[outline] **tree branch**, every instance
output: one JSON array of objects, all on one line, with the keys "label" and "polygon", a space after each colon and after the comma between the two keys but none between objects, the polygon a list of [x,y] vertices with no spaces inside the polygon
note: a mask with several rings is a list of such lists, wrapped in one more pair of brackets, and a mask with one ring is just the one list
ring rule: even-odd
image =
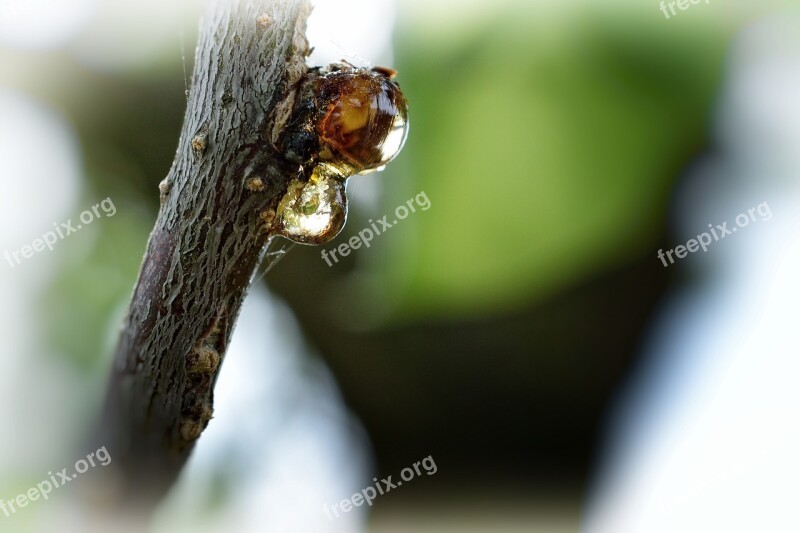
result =
[{"label": "tree branch", "polygon": [[214,385],[243,301],[271,235],[263,222],[271,217],[300,166],[288,160],[275,144],[290,116],[298,86],[308,71],[304,61],[309,49],[303,32],[310,9],[307,0],[215,0],[201,29],[188,107],[175,160],[161,187],[161,208],[150,239],[120,338],[98,437],[111,454],[117,501],[150,505],[160,500],[176,478],[195,442],[212,417]]}]

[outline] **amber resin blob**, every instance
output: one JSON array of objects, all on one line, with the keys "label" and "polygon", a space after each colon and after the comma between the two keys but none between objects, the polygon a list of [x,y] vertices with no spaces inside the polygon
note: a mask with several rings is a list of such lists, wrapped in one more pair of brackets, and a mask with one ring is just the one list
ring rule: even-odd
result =
[{"label": "amber resin blob", "polygon": [[319,117],[316,124],[316,131],[323,148],[319,159],[350,165],[354,173],[363,173],[381,169],[400,153],[408,134],[407,102],[399,87],[393,80],[394,72],[383,68],[373,70],[359,69],[337,71],[326,74],[319,79],[318,98]]},{"label": "amber resin blob", "polygon": [[388,68],[363,69],[345,65],[334,65],[327,71],[317,73],[310,86],[310,95],[299,104],[305,118],[294,121],[297,126],[288,136],[287,145],[292,154],[292,159],[303,163],[303,170],[298,178],[293,180],[278,207],[274,229],[276,233],[301,244],[321,244],[332,240],[341,230],[346,220],[347,208],[345,181],[352,175],[380,171],[400,153],[408,133],[407,102],[398,85],[393,80],[396,73]]}]

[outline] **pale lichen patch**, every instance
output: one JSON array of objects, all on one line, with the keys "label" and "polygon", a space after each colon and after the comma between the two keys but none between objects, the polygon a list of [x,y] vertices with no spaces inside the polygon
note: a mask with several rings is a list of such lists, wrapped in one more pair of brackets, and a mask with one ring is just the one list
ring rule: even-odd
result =
[{"label": "pale lichen patch", "polygon": [[310,53],[310,46],[305,34],[308,17],[313,9],[306,3],[302,8],[302,12],[296,20],[291,46],[291,53],[286,62],[286,94],[282,101],[277,104],[272,116],[273,121],[269,136],[273,146],[277,147],[284,129],[291,116],[297,96],[297,86],[308,72],[308,66],[305,59]]},{"label": "pale lichen patch", "polygon": [[187,442],[191,442],[197,440],[213,418],[213,408],[207,403],[204,402],[182,419],[180,427],[180,433],[183,440]]},{"label": "pale lichen patch", "polygon": [[258,176],[253,176],[248,179],[246,183],[246,187],[249,191],[254,192],[260,192],[264,190],[265,186],[262,178]]},{"label": "pale lichen patch", "polygon": [[267,232],[270,232],[276,216],[276,211],[273,209],[268,209],[263,211],[258,215],[263,225]]},{"label": "pale lichen patch", "polygon": [[192,148],[194,152],[197,156],[202,156],[205,152],[208,146],[207,139],[207,133],[201,132],[193,137],[191,144]]},{"label": "pale lichen patch", "polygon": [[205,343],[188,354],[186,362],[187,370],[190,374],[214,374],[218,370],[220,361],[220,354],[213,348]]},{"label": "pale lichen patch", "polygon": [[272,25],[274,21],[272,17],[269,14],[265,13],[258,17],[257,22],[258,26],[265,29]]},{"label": "pale lichen patch", "polygon": [[274,122],[270,137],[273,146],[277,147],[285,127],[291,118],[297,94],[297,89],[293,88],[282,101],[277,104],[274,113]]},{"label": "pale lichen patch", "polygon": [[182,438],[186,441],[193,441],[197,439],[201,435],[204,428],[202,426],[197,420],[187,419],[182,422],[180,430]]}]

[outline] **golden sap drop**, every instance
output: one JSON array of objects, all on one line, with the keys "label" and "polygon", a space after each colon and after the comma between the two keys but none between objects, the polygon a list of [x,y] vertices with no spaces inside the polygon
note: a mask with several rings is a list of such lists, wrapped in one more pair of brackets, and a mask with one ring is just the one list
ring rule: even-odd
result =
[{"label": "golden sap drop", "polygon": [[341,230],[345,224],[347,213],[347,206],[344,183],[335,177],[324,164],[318,164],[311,177],[306,183],[295,179],[289,186],[287,192],[281,200],[277,210],[276,233],[300,244],[323,244],[333,239]]}]

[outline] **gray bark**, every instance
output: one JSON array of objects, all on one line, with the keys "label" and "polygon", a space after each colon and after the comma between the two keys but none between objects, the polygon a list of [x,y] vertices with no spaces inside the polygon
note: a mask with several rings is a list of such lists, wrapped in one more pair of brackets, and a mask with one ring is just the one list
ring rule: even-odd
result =
[{"label": "gray bark", "polygon": [[118,344],[104,412],[97,437],[112,456],[113,500],[150,505],[159,500],[173,483],[213,413],[213,388],[241,307],[270,236],[265,229],[264,218],[268,218],[299,168],[285,159],[275,145],[292,108],[294,89],[307,71],[304,60],[309,48],[303,32],[310,8],[306,0],[216,0],[210,8],[200,34],[186,116],[174,163],[161,187],[161,208],[150,239]]}]

